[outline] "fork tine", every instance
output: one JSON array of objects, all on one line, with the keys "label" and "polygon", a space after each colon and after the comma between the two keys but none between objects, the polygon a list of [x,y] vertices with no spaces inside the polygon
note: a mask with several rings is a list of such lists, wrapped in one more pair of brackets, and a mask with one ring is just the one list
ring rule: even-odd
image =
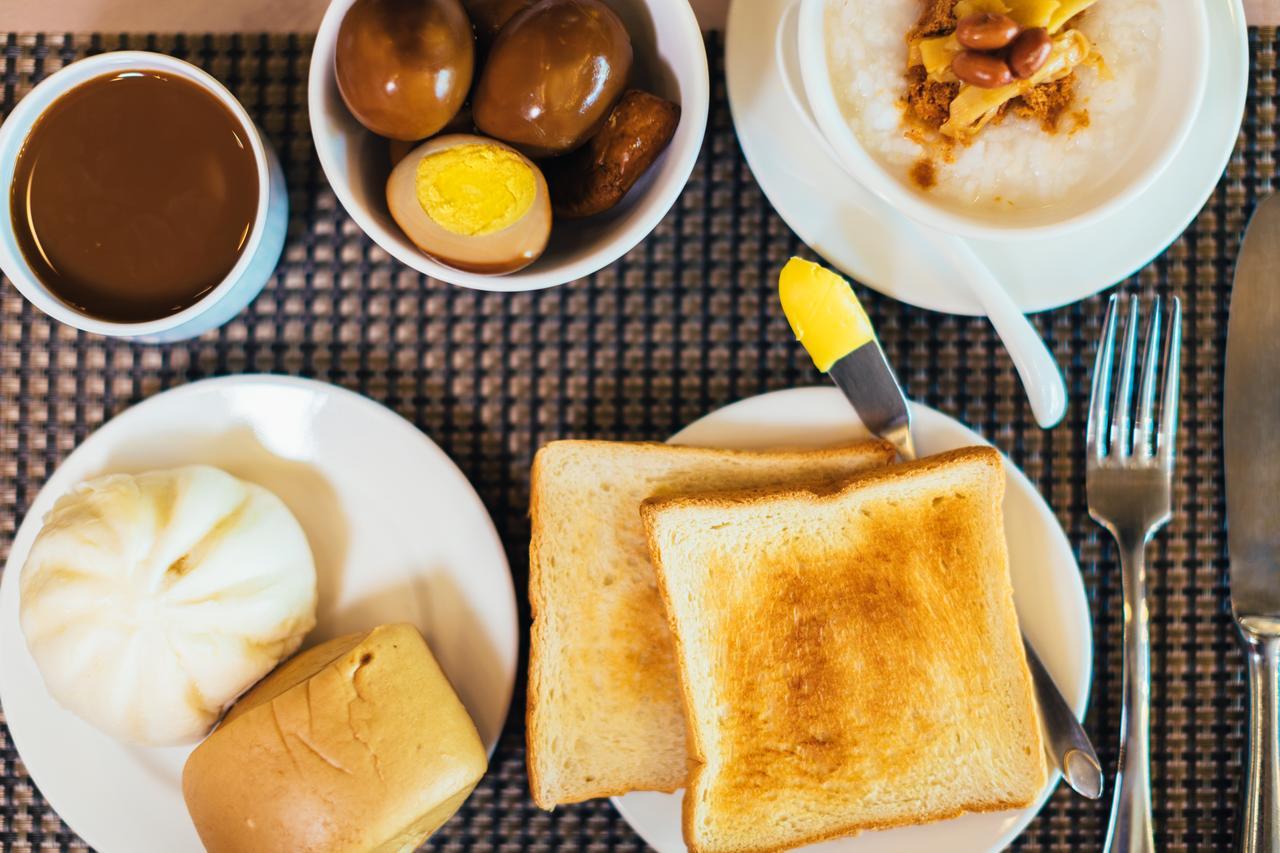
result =
[{"label": "fork tine", "polygon": [[1158,459],[1165,464],[1171,467],[1176,449],[1176,439],[1180,399],[1180,376],[1181,330],[1182,321],[1180,300],[1175,295],[1170,309],[1169,330],[1165,346],[1163,388],[1161,398],[1162,415],[1157,443]]},{"label": "fork tine", "polygon": [[1138,325],[1140,320],[1139,302],[1135,294],[1129,297],[1129,306],[1123,329],[1124,342],[1119,369],[1118,384],[1113,412],[1110,453],[1120,459],[1129,458],[1132,439],[1132,419],[1133,393]]},{"label": "fork tine", "polygon": [[1154,432],[1153,415],[1157,386],[1157,375],[1161,365],[1163,349],[1160,345],[1163,309],[1161,297],[1157,296],[1152,306],[1146,327],[1144,353],[1140,368],[1142,376],[1138,397],[1138,413],[1133,435],[1133,449],[1136,456],[1148,460],[1155,453],[1156,439]]},{"label": "fork tine", "polygon": [[1090,408],[1087,424],[1086,450],[1089,458],[1101,459],[1105,454],[1109,415],[1111,392],[1111,377],[1113,365],[1117,306],[1117,297],[1113,294],[1109,299],[1095,362],[1092,380]]}]

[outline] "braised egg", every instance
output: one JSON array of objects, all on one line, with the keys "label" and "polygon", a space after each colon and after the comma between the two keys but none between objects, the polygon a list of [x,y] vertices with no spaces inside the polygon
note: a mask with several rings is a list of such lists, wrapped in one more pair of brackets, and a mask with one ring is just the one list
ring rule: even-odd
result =
[{"label": "braised egg", "polygon": [[390,213],[409,239],[422,251],[439,262],[460,270],[485,274],[502,274],[516,271],[535,261],[546,248],[552,221],[550,198],[545,179],[538,166],[514,148],[495,140],[469,134],[454,134],[432,138],[416,148],[396,164],[388,178],[386,193]]},{"label": "braised egg", "polygon": [[476,34],[477,46],[483,53],[493,41],[506,22],[516,14],[533,5],[534,0],[462,0],[465,9],[472,22]]},{"label": "braised egg", "polygon": [[513,16],[501,29],[493,43],[472,97],[474,119],[478,131],[513,144],[537,157],[562,155],[580,146],[602,126],[613,106],[623,94],[633,61],[632,40],[617,14],[601,0],[543,0]]},{"label": "braised egg", "polygon": [[474,39],[471,24],[459,0],[356,0],[343,18],[337,37],[334,66],[340,95],[354,116],[369,130],[389,138],[410,141],[432,136],[446,126],[459,112],[471,86],[474,61]]}]

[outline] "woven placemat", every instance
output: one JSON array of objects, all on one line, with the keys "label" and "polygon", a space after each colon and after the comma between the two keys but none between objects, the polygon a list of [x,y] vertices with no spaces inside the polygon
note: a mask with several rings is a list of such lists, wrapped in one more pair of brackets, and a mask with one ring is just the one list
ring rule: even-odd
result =
[{"label": "woven placemat", "polygon": [[[270,371],[317,378],[358,391],[401,413],[438,442],[471,478],[503,534],[518,591],[526,588],[528,474],[534,449],[554,437],[660,439],[721,404],[760,392],[819,382],[774,304],[775,273],[791,254],[808,252],[771,208],[754,182],[735,138],[724,91],[720,37],[708,36],[714,92],[706,143],[688,188],[655,233],[619,262],[587,280],[537,293],[500,295],[458,289],[410,271],[370,243],[338,206],[317,162],[309,135],[305,92],[310,40],[304,37],[4,36],[4,112],[42,76],[87,53],[128,47],[164,51],[198,63],[230,86],[274,143],[288,176],[292,218],[285,256],[268,289],[234,322],[191,343],[166,347],[133,346],[80,333],[47,320],[6,284],[0,291],[0,558],[6,557],[17,525],[41,484],[78,442],[112,415],[162,390],[208,376]],[[1153,548],[1153,764],[1159,850],[1223,850],[1231,844],[1244,720],[1241,660],[1228,618],[1219,409],[1231,264],[1246,217],[1274,175],[1276,31],[1250,32],[1254,72],[1246,124],[1226,175],[1194,224],[1166,253],[1122,286],[1130,292],[1179,294],[1186,313],[1183,422],[1174,521]],[[1088,726],[1106,766],[1114,766],[1119,726],[1121,592],[1115,548],[1086,514],[1082,444],[1089,373],[1103,305],[1099,297],[1036,318],[1065,371],[1073,401],[1065,423],[1046,433],[1035,427],[1013,369],[985,321],[922,312],[859,289],[909,393],[973,426],[1012,456],[1047,498],[1076,548],[1094,618],[1095,668]],[[605,800],[543,814],[529,800],[525,779],[522,699],[518,697],[490,772],[458,815],[430,841],[431,848],[639,850],[645,847]],[[83,849],[82,843],[34,788],[4,728],[0,732],[0,843],[4,850]],[[1087,803],[1060,790],[1014,847],[1027,850],[1098,850],[1104,837],[1108,802]]]}]

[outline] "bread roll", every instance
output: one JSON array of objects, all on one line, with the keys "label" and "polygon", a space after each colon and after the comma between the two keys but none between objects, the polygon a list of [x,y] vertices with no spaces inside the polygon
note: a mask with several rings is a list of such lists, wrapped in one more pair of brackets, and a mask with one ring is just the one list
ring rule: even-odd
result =
[{"label": "bread roll", "polygon": [[191,754],[183,771],[183,792],[195,826],[209,853],[288,851],[295,853],[357,853],[414,850],[458,809],[487,769],[487,755],[473,724],[417,629],[405,623],[330,640],[287,661],[240,700],[213,734]]},{"label": "bread roll", "polygon": [[112,475],[86,482],[55,502],[23,566],[20,583],[20,625],[49,692],[58,702],[93,725],[118,738],[146,745],[188,744],[202,737],[239,695],[297,649],[314,622],[317,595],[314,563],[304,532],[283,502],[266,490],[211,467],[194,466],[137,475]]}]

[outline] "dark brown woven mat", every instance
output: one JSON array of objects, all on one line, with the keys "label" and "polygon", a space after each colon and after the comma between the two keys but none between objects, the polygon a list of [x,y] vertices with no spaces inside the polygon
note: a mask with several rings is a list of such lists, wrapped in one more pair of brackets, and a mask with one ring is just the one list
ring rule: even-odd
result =
[{"label": "dark brown woven mat", "polygon": [[[723,87],[720,38],[708,36],[715,92],[706,144],[688,189],[654,235],[616,264],[588,280],[533,294],[484,294],[451,287],[408,270],[371,244],[336,204],[313,153],[306,115],[306,73],[311,40],[305,37],[6,36],[3,103],[5,113],[43,75],[87,53],[129,47],[173,53],[205,67],[235,90],[280,152],[289,181],[293,215],[285,257],[269,288],[234,323],[188,344],[158,348],[110,342],[57,325],[34,310],[7,283],[0,293],[0,557],[6,556],[17,524],[40,486],[70,449],[106,419],[163,389],[208,376],[254,371],[300,374],[342,385],[381,401],[417,424],[451,455],[474,482],[503,533],[518,590],[525,588],[528,472],[533,451],[548,439],[569,436],[660,439],[717,406],[758,392],[818,382],[772,302],[776,271],[791,253],[807,251],[770,207],[751,177],[734,135]],[[1240,232],[1257,196],[1269,192],[1275,168],[1275,29],[1250,32],[1254,77],[1246,124],[1227,174],[1191,230],[1124,286],[1128,291],[1179,293],[1186,310],[1183,430],[1174,522],[1154,546],[1153,751],[1158,847],[1163,850],[1223,850],[1231,844],[1243,735],[1241,660],[1227,616],[1219,403],[1229,280]],[[1035,428],[1014,372],[985,321],[922,312],[861,290],[884,343],[912,395],[972,425],[1008,452],[1047,497],[1076,548],[1094,616],[1096,652],[1089,728],[1107,767],[1116,759],[1120,678],[1120,583],[1114,548],[1085,512],[1082,442],[1088,377],[1102,309],[1100,297],[1037,318],[1066,373],[1073,399],[1067,421],[1049,433]],[[444,849],[643,849],[643,845],[605,800],[542,814],[527,797],[523,759],[523,701],[518,698],[490,772],[459,814],[429,844]],[[30,782],[5,730],[0,730],[0,846],[13,850],[83,848]],[[1107,800],[1091,804],[1060,791],[1015,846],[1027,850],[1099,850],[1105,830]]]}]

